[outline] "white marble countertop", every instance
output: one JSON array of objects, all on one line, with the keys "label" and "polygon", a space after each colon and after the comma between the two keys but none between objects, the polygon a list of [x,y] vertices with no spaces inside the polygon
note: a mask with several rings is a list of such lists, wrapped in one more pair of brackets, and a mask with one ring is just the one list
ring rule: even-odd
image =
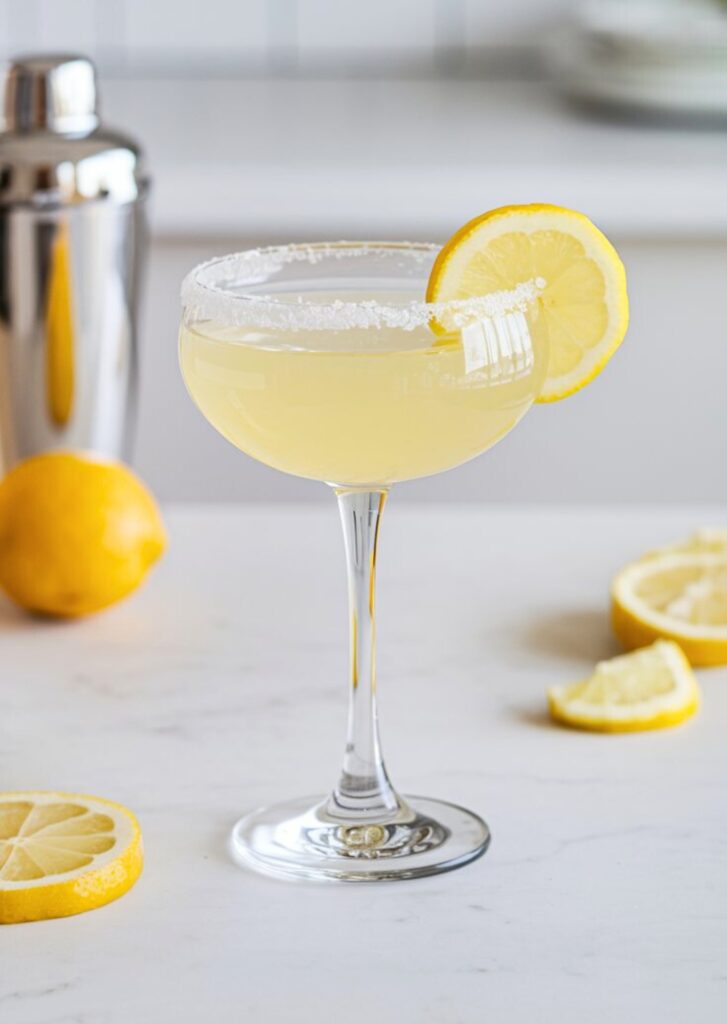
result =
[{"label": "white marble countertop", "polygon": [[465,509],[410,505],[394,496],[384,524],[380,555],[380,689],[384,744],[394,779],[402,789],[456,800],[484,814],[493,829],[493,844],[483,859],[452,874],[411,882],[357,886],[299,885],[268,880],[235,867],[225,852],[227,830],[241,811],[279,798],[322,790],[335,780],[345,724],[346,621],[343,558],[335,508],[169,509],[171,549],[141,593],[109,613],[75,624],[35,623],[0,605],[0,772],[3,788],[90,791],[128,803],[140,816],[146,843],[146,871],[132,892],[115,904],[80,917],[0,929],[0,1018],[4,1024],[196,1024],[213,1021],[482,1024],[584,1023],[715,1024],[727,1004],[727,741],[727,670],[702,671],[703,709],[693,721],[673,731],[621,736],[586,735],[551,726],[543,712],[546,685],[577,678],[614,649],[606,618],[608,579],[619,565],[645,548],[719,519],[716,509]]},{"label": "white marble countertop", "polygon": [[104,118],[134,133],[148,149],[154,182],[152,217],[155,232],[162,237],[227,236],[232,247],[248,241],[357,237],[443,239],[477,212],[503,204],[542,201],[584,209],[605,230],[619,238],[727,238],[724,169],[727,164],[727,135],[724,131],[688,129],[598,119],[566,107],[550,83],[476,80],[297,80],[268,78],[215,80],[112,80],[103,82]]}]

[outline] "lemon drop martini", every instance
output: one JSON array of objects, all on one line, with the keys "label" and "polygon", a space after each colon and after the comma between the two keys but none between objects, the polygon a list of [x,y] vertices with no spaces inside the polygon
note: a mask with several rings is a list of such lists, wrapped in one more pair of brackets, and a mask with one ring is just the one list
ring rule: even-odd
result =
[{"label": "lemon drop martini", "polygon": [[[182,327],[182,368],[189,391],[209,421],[230,441],[251,456],[281,471],[341,485],[387,484],[437,473],[480,454],[511,430],[533,402],[545,377],[546,344],[534,345],[525,310],[537,291],[533,286],[480,302],[485,318],[478,318],[472,302],[463,304],[459,316],[474,318],[465,328],[434,336],[428,320],[431,313],[415,289],[387,292],[379,286],[372,290],[304,293],[308,329],[283,325],[301,315],[300,292],[282,292],[275,297],[282,323],[276,330],[271,317],[253,326],[209,323]],[[469,351],[462,344],[462,333],[468,336]]]},{"label": "lemon drop martini", "polygon": [[401,797],[389,780],[381,752],[376,709],[374,587],[379,523],[388,491],[394,483],[447,470],[485,451],[510,431],[546,389],[552,356],[548,313],[542,301],[548,283],[534,265],[476,293],[439,297],[428,294],[443,250],[429,244],[344,242],[255,249],[205,263],[188,274],[183,285],[179,359],[188,391],[206,418],[222,435],[247,454],[282,471],[326,482],[337,495],[347,557],[350,610],[351,676],[348,735],[339,780],[327,796],[297,798],[246,815],[233,829],[231,848],[237,861],[269,874],[291,878],[356,881],[405,879],[446,871],[473,860],[487,849],[490,830],[477,814],[441,800]]}]

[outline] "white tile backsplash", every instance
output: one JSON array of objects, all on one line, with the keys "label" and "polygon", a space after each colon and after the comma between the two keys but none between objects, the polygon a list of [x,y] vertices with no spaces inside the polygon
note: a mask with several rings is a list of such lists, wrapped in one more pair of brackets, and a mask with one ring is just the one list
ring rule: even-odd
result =
[{"label": "white tile backsplash", "polygon": [[571,0],[496,0],[465,0],[466,35],[469,47],[485,48],[497,45],[505,45],[519,47],[535,43],[542,37],[542,33],[562,18],[564,12],[576,5]]},{"label": "white tile backsplash", "polygon": [[302,51],[371,51],[395,49],[401,51],[432,51],[435,42],[434,17],[435,0],[398,0],[387,3],[366,2],[362,3],[337,3],[330,0],[298,0],[299,43]]},{"label": "white tile backsplash", "polygon": [[209,54],[212,60],[215,52],[226,53],[264,52],[268,42],[268,9],[271,5],[262,0],[197,0],[193,2],[166,2],[162,0],[124,0],[126,28],[126,48],[148,54],[157,53],[163,57],[202,54]]},{"label": "white tile backsplash", "polygon": [[18,52],[26,52],[39,47],[40,4],[39,0],[4,0],[3,4],[5,19],[7,23],[7,32],[2,41],[9,48],[13,48]]},{"label": "white tile backsplash", "polygon": [[374,74],[389,71],[459,71],[474,54],[497,48],[499,57],[536,45],[546,27],[557,19],[569,0],[388,0],[143,0],[0,0],[0,53],[2,57],[28,50],[80,50],[95,58],[105,73],[202,74],[301,72],[306,74],[346,70]]},{"label": "white tile backsplash", "polygon": [[35,49],[85,53],[95,48],[97,43],[97,4],[95,0],[35,0],[37,25],[35,29],[37,37],[31,48]]}]

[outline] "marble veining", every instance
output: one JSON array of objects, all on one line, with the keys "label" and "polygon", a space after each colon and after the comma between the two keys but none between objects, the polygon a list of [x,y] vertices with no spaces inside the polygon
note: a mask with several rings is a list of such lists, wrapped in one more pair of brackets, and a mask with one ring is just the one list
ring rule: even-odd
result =
[{"label": "marble veining", "polygon": [[383,739],[392,776],[403,791],[454,799],[483,813],[493,831],[493,846],[479,862],[449,875],[391,886],[294,886],[247,874],[230,862],[224,843],[239,812],[282,797],[323,791],[334,782],[344,737],[347,653],[344,568],[335,510],[276,507],[168,509],[171,549],[141,593],[107,614],[65,627],[26,619],[0,603],[0,780],[3,789],[52,788],[94,792],[123,801],[138,811],[145,837],[146,867],[138,886],[122,900],[90,915],[0,930],[0,1020],[5,1024],[198,1024],[201,1019],[305,1024],[341,1018],[349,1024],[561,1023],[715,1024],[727,1007],[727,818],[723,809],[727,764],[727,669],[701,672],[704,709],[676,731],[626,736],[593,736],[556,728],[544,713],[544,690],[551,682],[576,679],[615,649],[606,623],[607,585],[614,570],[636,552],[721,518],[715,509],[468,509],[410,506],[393,496],[381,537],[379,675]]}]

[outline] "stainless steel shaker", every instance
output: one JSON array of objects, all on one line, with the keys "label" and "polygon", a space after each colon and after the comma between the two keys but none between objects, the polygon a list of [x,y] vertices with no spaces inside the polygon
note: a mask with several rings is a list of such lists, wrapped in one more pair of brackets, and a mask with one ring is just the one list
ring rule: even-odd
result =
[{"label": "stainless steel shaker", "polygon": [[71,56],[42,56],[17,59],[7,69],[4,86],[4,123],[0,138],[0,457],[3,470],[33,453],[56,448],[91,450],[115,457],[127,458],[135,413],[137,363],[136,341],[139,286],[146,240],[145,200],[149,186],[142,153],[134,141],[100,125],[94,67],[88,59]]}]

